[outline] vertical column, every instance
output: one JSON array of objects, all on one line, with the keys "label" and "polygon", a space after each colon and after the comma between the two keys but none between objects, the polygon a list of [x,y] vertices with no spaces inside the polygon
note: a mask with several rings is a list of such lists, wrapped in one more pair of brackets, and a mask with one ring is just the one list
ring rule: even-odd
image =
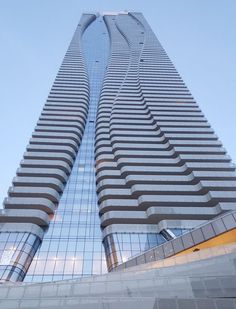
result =
[{"label": "vertical column", "polygon": [[236,194],[235,167],[215,134],[163,48],[140,12],[105,17],[111,38],[111,54],[98,110],[96,147],[98,200],[109,269],[139,252],[169,240],[226,211],[235,208]]},{"label": "vertical column", "polygon": [[[81,36],[86,28],[94,19],[95,15],[88,14],[83,16],[77,28],[64,58],[44,107],[25,152],[16,176],[13,180],[13,184],[8,191],[8,196],[4,201],[5,208],[0,217],[0,233],[5,239],[8,234],[8,240],[14,238],[12,249],[8,249],[7,242],[3,249],[1,260],[2,267],[0,276],[1,280],[22,281],[34,255],[49,224],[49,218],[54,214],[68,178],[80,145],[87,117],[89,100],[89,84],[81,47]],[[21,271],[18,275],[14,274],[18,267]],[[20,256],[25,256],[24,260]]]}]

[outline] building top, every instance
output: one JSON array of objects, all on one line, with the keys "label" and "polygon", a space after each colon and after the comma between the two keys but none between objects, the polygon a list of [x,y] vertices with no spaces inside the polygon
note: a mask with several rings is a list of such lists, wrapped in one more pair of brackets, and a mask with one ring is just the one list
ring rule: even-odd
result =
[{"label": "building top", "polygon": [[105,11],[100,13],[101,16],[108,15],[113,15],[126,14],[126,15],[130,13],[126,10],[123,11]]}]

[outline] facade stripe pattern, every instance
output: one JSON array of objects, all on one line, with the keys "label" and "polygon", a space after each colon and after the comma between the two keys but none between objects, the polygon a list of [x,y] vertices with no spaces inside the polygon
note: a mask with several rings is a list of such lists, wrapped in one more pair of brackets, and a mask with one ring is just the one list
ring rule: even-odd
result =
[{"label": "facade stripe pattern", "polygon": [[168,240],[232,208],[236,200],[235,168],[215,134],[163,48],[158,41],[141,13],[131,13],[104,17],[111,36],[111,55],[101,96],[97,120],[96,154],[97,168],[97,183],[98,199],[105,247],[109,269],[124,261],[132,255],[132,240],[130,240],[130,246],[125,253],[122,239],[116,236],[125,232],[131,235],[139,233],[160,233]]},{"label": "facade stripe pattern", "polygon": [[[129,259],[126,265],[140,262],[140,257],[145,260],[148,255],[143,251],[156,253],[156,248],[169,248],[180,239],[186,239],[196,231],[196,227],[235,209],[236,201],[236,178],[235,167],[165,51],[141,13],[105,13],[103,17],[93,14],[83,14],[65,56],[31,138],[4,202],[4,209],[0,214],[0,281],[23,281],[27,272],[26,281],[40,281],[70,279],[104,273],[106,270],[103,247],[109,272]],[[110,39],[110,54],[108,59],[108,44],[107,33]],[[102,244],[100,237],[100,224],[102,230]]]},{"label": "facade stripe pattern", "polygon": [[[50,221],[50,217],[54,212],[58,205],[59,200],[69,176],[82,139],[87,117],[89,101],[89,83],[85,64],[81,47],[81,38],[83,33],[89,24],[95,19],[95,15],[89,15],[83,15],[70,44],[57,75],[47,100],[44,106],[23,158],[17,171],[17,176],[13,179],[13,183],[8,192],[8,196],[4,201],[5,210],[1,219],[4,223],[1,227],[1,233],[14,233],[23,231],[33,235],[41,240]],[[33,256],[22,258],[18,264],[16,255],[21,255],[22,251],[18,246],[13,246],[12,253],[9,262],[14,268],[25,269],[20,278],[13,271],[2,273],[2,280],[22,280]],[[38,241],[34,251],[35,253],[41,241]],[[28,247],[28,254],[32,248]],[[22,247],[22,242],[18,245]]]}]

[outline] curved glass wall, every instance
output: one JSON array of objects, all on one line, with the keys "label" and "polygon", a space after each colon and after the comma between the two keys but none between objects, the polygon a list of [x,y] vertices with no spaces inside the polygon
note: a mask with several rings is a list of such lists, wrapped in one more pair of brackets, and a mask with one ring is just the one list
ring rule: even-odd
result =
[{"label": "curved glass wall", "polygon": [[0,234],[0,282],[9,281],[21,281],[23,280],[36,251],[39,246],[41,241],[39,237],[31,233],[23,232],[4,232]]}]

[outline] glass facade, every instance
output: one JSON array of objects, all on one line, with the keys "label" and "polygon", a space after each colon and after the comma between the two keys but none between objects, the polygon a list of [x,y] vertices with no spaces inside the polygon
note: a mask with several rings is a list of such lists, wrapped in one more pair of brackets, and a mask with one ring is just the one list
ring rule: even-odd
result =
[{"label": "glass facade", "polygon": [[44,237],[42,245],[35,256],[24,281],[29,282],[36,282],[56,280],[76,278],[83,276],[90,276],[94,274],[101,274],[107,271],[106,262],[101,238],[100,221],[98,214],[95,177],[94,160],[94,141],[96,114],[97,106],[104,76],[109,50],[109,40],[107,31],[102,18],[97,18],[87,29],[84,34],[82,39],[84,55],[88,72],[90,84],[90,96],[89,111],[86,125],[81,145],[78,153],[69,179],[60,201],[58,208],[47,232]]},{"label": "glass facade", "polygon": [[24,278],[28,268],[30,264],[41,241],[37,236],[30,233],[19,232],[17,233],[10,233],[6,232],[4,233],[0,233],[0,277],[3,281],[7,280],[14,281],[22,281]]},{"label": "glass facade", "polygon": [[116,266],[127,261],[128,259],[137,255],[144,251],[148,250],[151,248],[161,244],[166,241],[162,235],[158,233],[143,233],[114,233],[107,236],[104,240],[104,244],[107,260],[108,270],[112,270]]}]

